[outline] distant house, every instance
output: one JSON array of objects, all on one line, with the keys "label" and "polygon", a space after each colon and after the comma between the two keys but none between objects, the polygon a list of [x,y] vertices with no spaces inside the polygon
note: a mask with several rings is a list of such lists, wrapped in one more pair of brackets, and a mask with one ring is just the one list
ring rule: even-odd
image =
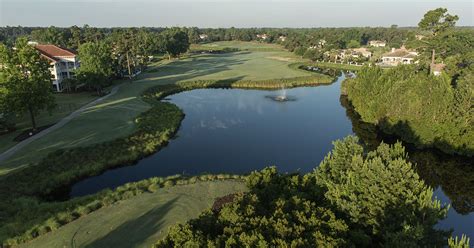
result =
[{"label": "distant house", "polygon": [[437,76],[441,75],[442,72],[446,65],[442,63],[431,63],[430,66],[430,70],[433,75]]},{"label": "distant house", "polygon": [[377,40],[372,40],[370,41],[369,42],[369,46],[376,47],[384,47],[386,46],[386,42],[385,41]]},{"label": "distant house", "polygon": [[317,45],[313,45],[309,46],[309,49],[319,49],[324,47],[326,43],[327,42],[323,39],[321,39],[317,41]]},{"label": "distant house", "polygon": [[351,49],[352,53],[352,55],[356,55],[358,56],[359,54],[363,56],[363,57],[370,58],[372,56],[372,52],[371,52],[366,48],[353,48],[355,49]]},{"label": "distant house", "polygon": [[341,50],[339,54],[337,55],[337,59],[343,60],[344,59],[349,57],[356,58],[362,57],[369,58],[372,56],[372,52],[371,52],[366,48],[356,48],[352,49],[345,49]]},{"label": "distant house", "polygon": [[391,52],[386,53],[382,55],[382,64],[380,65],[389,66],[395,66],[399,64],[411,64],[415,63],[415,60],[417,56],[417,52],[408,50],[403,47],[399,49],[392,48]]},{"label": "distant house", "polygon": [[318,41],[318,46],[322,48],[323,47],[325,46],[327,42],[325,41],[327,40],[321,39]]},{"label": "distant house", "polygon": [[415,37],[417,40],[421,40],[426,37],[423,35],[415,35]]},{"label": "distant house", "polygon": [[279,36],[279,39],[277,40],[284,42],[285,41],[287,37],[285,36]]},{"label": "distant house", "polygon": [[257,38],[264,40],[266,40],[269,36],[266,34],[257,34],[257,36],[256,34]]},{"label": "distant house", "polygon": [[208,38],[208,35],[206,34],[200,34],[199,37],[201,40],[204,40]]},{"label": "distant house", "polygon": [[37,45],[33,46],[41,53],[41,56],[49,60],[51,66],[50,70],[53,77],[53,87],[55,91],[61,92],[63,89],[62,83],[64,79],[74,77],[74,70],[79,67],[79,63],[76,52],[71,50],[54,45]]}]

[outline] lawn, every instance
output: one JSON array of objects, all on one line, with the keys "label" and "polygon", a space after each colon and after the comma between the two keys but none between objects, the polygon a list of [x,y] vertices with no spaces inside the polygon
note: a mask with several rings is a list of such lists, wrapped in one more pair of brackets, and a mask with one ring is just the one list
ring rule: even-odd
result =
[{"label": "lawn", "polygon": [[282,50],[281,46],[274,44],[270,44],[261,42],[257,42],[253,41],[254,42],[232,41],[221,41],[219,42],[208,43],[200,44],[195,44],[191,46],[191,50],[201,50],[205,49],[214,50],[218,50],[222,49],[226,47],[238,48],[239,50],[256,51],[267,51],[267,52],[271,51],[278,52],[282,51]]},{"label": "lawn", "polygon": [[189,219],[197,217],[202,211],[211,207],[215,198],[236,192],[246,191],[246,187],[242,182],[228,181],[201,182],[193,184],[160,189],[154,193],[144,193],[101,209],[74,221],[53,232],[42,236],[19,247],[139,247],[149,247],[155,242],[166,234],[168,227],[176,223],[183,223]]},{"label": "lawn", "polygon": [[[152,73],[142,73],[135,82],[122,84],[117,93],[104,101],[90,108],[64,126],[33,142],[26,146],[0,165],[0,176],[13,170],[38,161],[47,154],[60,148],[81,146],[106,141],[127,135],[135,130],[134,119],[138,114],[151,107],[140,99],[140,93],[151,86],[174,83],[182,81],[201,79],[222,79],[255,80],[298,77],[310,75],[309,72],[299,71],[289,68],[288,65],[299,60],[292,54],[283,50],[277,46],[260,43],[226,42],[214,43],[218,46],[236,47],[241,49],[245,47],[254,48],[256,51],[243,51],[235,53],[210,55],[199,55],[169,62],[164,60],[151,66]],[[267,50],[261,48],[269,46]]]},{"label": "lawn", "polygon": [[[46,111],[41,112],[37,117],[36,121],[38,126],[48,125],[56,123],[56,122],[82,106],[96,99],[98,97],[89,92],[83,92],[79,93],[69,94],[59,93],[54,95],[56,100],[57,106],[50,114]],[[12,140],[17,136],[23,131],[31,128],[31,120],[28,113],[26,113],[18,117],[15,122],[17,130],[13,132],[0,136],[0,153],[3,152],[18,143]]]}]

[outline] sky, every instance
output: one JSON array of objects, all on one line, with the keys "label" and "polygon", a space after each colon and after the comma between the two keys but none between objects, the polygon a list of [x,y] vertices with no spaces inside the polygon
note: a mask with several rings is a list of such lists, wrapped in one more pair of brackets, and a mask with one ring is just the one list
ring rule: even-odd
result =
[{"label": "sky", "polygon": [[66,27],[74,25],[81,26],[85,24],[100,27],[122,27],[139,26],[158,27],[181,26],[210,27],[211,28],[224,27],[345,27],[368,26],[388,26],[395,24],[402,26],[416,26],[426,11],[439,7],[447,8],[449,12],[459,16],[458,26],[474,26],[474,0],[468,0],[331,0],[234,0],[91,0],[0,0],[0,26],[51,26]]}]

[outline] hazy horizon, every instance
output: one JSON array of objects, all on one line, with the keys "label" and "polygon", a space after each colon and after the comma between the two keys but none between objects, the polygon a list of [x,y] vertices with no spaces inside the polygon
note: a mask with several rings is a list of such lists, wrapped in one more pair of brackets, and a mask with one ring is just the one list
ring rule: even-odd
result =
[{"label": "hazy horizon", "polygon": [[216,0],[212,1],[200,0],[180,0],[176,1],[162,0],[143,0],[139,1],[121,0],[116,1],[106,0],[95,1],[87,0],[0,0],[0,26],[21,26],[42,27],[47,26],[68,27],[73,25],[82,26],[86,24],[97,27],[150,27],[189,26],[204,28],[225,28],[232,27],[241,28],[260,27],[279,28],[344,27],[387,27],[393,24],[403,27],[412,27],[417,26],[418,22],[426,11],[439,7],[447,8],[451,14],[457,14],[460,18],[457,26],[473,26],[474,7],[472,1],[458,0],[434,1],[425,0],[403,1],[388,0],[382,1],[369,0],[337,1],[320,0],[274,1]]}]

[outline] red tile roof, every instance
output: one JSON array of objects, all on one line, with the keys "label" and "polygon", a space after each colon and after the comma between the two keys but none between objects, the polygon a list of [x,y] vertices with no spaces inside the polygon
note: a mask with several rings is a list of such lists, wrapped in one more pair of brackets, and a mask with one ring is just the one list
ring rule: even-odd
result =
[{"label": "red tile roof", "polygon": [[57,57],[73,57],[77,55],[74,51],[54,45],[36,45],[35,47],[41,54],[49,59],[57,61]]}]

